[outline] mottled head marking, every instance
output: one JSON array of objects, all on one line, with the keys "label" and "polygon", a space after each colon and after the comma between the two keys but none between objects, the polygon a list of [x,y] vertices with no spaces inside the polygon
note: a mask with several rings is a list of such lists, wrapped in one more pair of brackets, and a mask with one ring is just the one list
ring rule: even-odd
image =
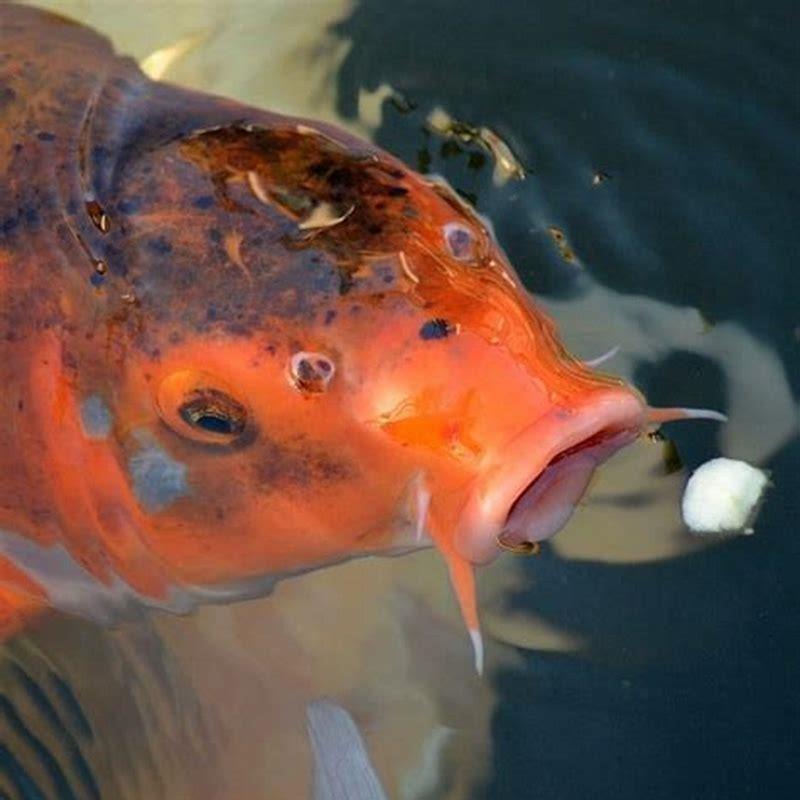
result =
[{"label": "mottled head marking", "polygon": [[104,439],[109,435],[113,422],[113,418],[107,405],[100,395],[91,395],[82,402],[80,407],[81,419],[86,436],[92,439]]},{"label": "mottled head marking", "polygon": [[145,510],[149,512],[158,512],[163,510],[175,501],[189,493],[186,465],[174,458],[144,431],[135,436],[141,446],[129,459],[129,470],[135,495]]}]

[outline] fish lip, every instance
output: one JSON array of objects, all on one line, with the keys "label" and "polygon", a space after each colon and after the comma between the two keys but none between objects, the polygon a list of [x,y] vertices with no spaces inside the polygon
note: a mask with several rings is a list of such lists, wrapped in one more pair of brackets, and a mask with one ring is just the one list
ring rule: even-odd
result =
[{"label": "fish lip", "polygon": [[[561,455],[567,463],[575,454],[591,454],[598,466],[615,452],[638,437],[645,427],[646,404],[634,390],[621,387],[596,391],[578,405],[553,405],[550,410],[497,450],[493,460],[476,481],[461,514],[454,541],[456,549],[463,557],[476,564],[490,563],[502,550],[497,538],[502,534],[517,501],[536,484],[547,468]],[[586,448],[579,448],[582,442],[587,442]]]}]

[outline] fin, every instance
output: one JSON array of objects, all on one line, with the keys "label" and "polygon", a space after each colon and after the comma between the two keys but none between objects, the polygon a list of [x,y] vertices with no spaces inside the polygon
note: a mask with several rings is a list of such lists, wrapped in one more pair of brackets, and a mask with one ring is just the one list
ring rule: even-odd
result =
[{"label": "fin", "polygon": [[311,742],[314,763],[313,800],[388,800],[368,753],[362,737],[354,721],[345,709],[328,699],[320,699],[309,704],[306,709],[308,734]]}]

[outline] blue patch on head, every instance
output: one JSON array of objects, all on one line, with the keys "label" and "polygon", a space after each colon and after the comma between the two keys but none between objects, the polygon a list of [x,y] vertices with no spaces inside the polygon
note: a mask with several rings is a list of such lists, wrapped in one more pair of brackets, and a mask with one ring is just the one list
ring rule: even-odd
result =
[{"label": "blue patch on head", "polygon": [[129,473],[132,480],[134,493],[141,504],[148,512],[158,512],[179,498],[189,493],[186,465],[174,459],[157,443],[145,436],[137,435],[136,437],[142,444],[142,448],[129,459]]},{"label": "blue patch on head", "polygon": [[83,428],[87,437],[91,439],[102,439],[107,437],[111,430],[113,419],[110,411],[103,398],[98,395],[91,395],[80,405],[80,412]]}]

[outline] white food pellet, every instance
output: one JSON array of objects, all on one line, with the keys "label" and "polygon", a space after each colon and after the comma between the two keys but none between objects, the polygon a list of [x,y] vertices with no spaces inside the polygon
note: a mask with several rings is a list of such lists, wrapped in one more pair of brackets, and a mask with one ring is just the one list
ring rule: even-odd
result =
[{"label": "white food pellet", "polygon": [[699,534],[718,534],[753,533],[752,524],[763,494],[769,483],[767,473],[742,461],[725,458],[716,458],[700,466],[692,475],[686,486],[682,502],[682,514],[685,523],[690,530]]}]

